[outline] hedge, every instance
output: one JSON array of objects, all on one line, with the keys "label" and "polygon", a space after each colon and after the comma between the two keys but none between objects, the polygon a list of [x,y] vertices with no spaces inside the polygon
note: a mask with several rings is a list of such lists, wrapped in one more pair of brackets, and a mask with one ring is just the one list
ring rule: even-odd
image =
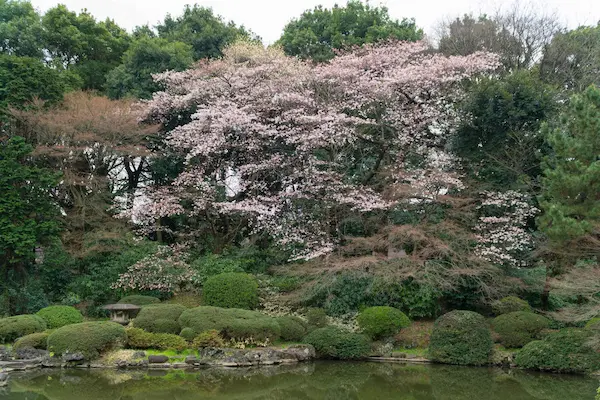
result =
[{"label": "hedge", "polygon": [[393,336],[398,333],[401,329],[410,326],[410,319],[401,311],[395,308],[386,306],[378,306],[364,309],[359,315],[357,319],[358,324],[362,331],[373,339],[377,340]]},{"label": "hedge", "polygon": [[164,333],[155,333],[147,332],[142,329],[136,328],[130,328],[126,330],[127,336],[127,347],[135,349],[146,349],[171,350],[184,351],[188,346],[187,341],[182,337],[177,335]]},{"label": "hedge", "polygon": [[491,354],[493,345],[490,331],[483,316],[471,311],[455,310],[444,315],[436,320],[430,339],[429,356],[431,360],[442,363],[462,365],[483,365],[487,363]]},{"label": "hedge", "polygon": [[242,273],[224,273],[208,278],[203,286],[203,305],[219,307],[225,308],[254,309],[259,305],[258,289],[258,285],[255,278],[248,274]]},{"label": "hedge", "polygon": [[521,311],[526,312],[532,312],[533,310],[527,301],[521,299],[515,296],[509,296],[493,303],[492,308],[493,312],[497,316],[513,312]]},{"label": "hedge", "polygon": [[217,330],[211,330],[200,333],[194,340],[192,345],[196,348],[199,348],[216,347],[216,348],[225,347],[225,341]]},{"label": "hedge", "polygon": [[528,312],[518,311],[501,315],[495,318],[491,324],[492,328],[499,336],[499,342],[507,348],[518,348],[523,346],[530,342],[540,338],[540,333],[545,329],[550,327],[551,321],[543,316]]},{"label": "hedge", "polygon": [[46,321],[37,315],[19,315],[16,316],[0,319],[0,343],[11,343],[20,337],[34,333],[43,331],[47,329]]},{"label": "hedge", "polygon": [[371,347],[370,340],[366,335],[349,332],[336,327],[327,327],[323,328],[318,328],[305,337],[304,342],[315,347],[317,352],[320,357],[344,360],[357,359],[361,359],[369,355]]},{"label": "hedge", "polygon": [[193,329],[189,328],[186,328],[182,329],[179,335],[187,341],[190,342],[194,340],[197,335],[195,331]]},{"label": "hedge", "polygon": [[139,306],[142,306],[160,303],[160,299],[151,296],[135,295],[132,295],[121,298],[118,302],[120,304],[131,304]]},{"label": "hedge", "polygon": [[574,373],[583,373],[592,372],[600,370],[600,354],[597,344],[594,344],[594,333],[588,330],[571,328],[567,328],[551,334],[547,335],[543,340],[531,342],[524,346],[517,354],[515,358],[515,364],[519,367],[523,368],[557,372]]},{"label": "hedge", "polygon": [[179,322],[182,328],[190,328],[196,332],[203,332],[211,330],[216,330],[226,338],[242,339],[251,338],[261,341],[268,339],[272,341],[278,339],[281,331],[276,319],[254,311],[238,309],[233,309],[205,306],[195,308],[186,310],[180,315]]},{"label": "hedge", "polygon": [[44,319],[46,322],[48,329],[56,329],[67,325],[84,322],[83,316],[80,311],[73,307],[60,305],[55,305],[44,308],[37,312],[36,315]]},{"label": "hedge", "polygon": [[307,322],[310,329],[322,328],[328,325],[328,321],[326,311],[322,308],[309,308],[306,314]]},{"label": "hedge", "polygon": [[153,304],[151,305],[143,306],[136,317],[133,321],[133,326],[154,333],[162,333],[179,334],[181,330],[181,326],[178,322],[178,318],[187,308],[181,305],[175,304]]},{"label": "hedge", "polygon": [[48,339],[48,350],[59,356],[67,352],[72,353],[82,353],[87,360],[92,360],[99,357],[103,352],[120,347],[126,343],[127,335],[124,327],[114,322],[100,321],[102,322],[88,322],[64,326],[51,333]]},{"label": "hedge", "polygon": [[300,341],[307,333],[307,325],[305,321],[298,317],[292,316],[277,317],[277,322],[280,328],[281,335],[281,339],[288,341]]},{"label": "hedge", "polygon": [[13,346],[14,351],[15,350],[28,348],[43,349],[43,350],[47,349],[47,340],[49,336],[50,332],[39,332],[24,336],[16,340]]}]

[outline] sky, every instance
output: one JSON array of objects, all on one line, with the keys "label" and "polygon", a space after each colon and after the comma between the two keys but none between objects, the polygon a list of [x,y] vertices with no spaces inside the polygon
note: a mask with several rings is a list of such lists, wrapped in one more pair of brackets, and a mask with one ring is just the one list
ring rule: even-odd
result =
[{"label": "sky", "polygon": [[[306,9],[311,9],[320,4],[326,7],[330,7],[337,3],[345,4],[346,0],[197,0],[196,3],[201,6],[212,7],[215,12],[228,20],[232,20],[239,25],[243,25],[259,35],[265,44],[270,44],[277,40],[287,22],[298,16]],[[112,18],[121,26],[130,30],[137,26],[146,24],[155,25],[169,13],[175,16],[181,14],[185,4],[193,4],[194,0],[31,0],[32,4],[43,12],[59,3],[65,4],[71,10],[78,11],[85,8],[98,19]],[[433,34],[435,26],[443,18],[460,16],[466,13],[490,13],[499,7],[505,7],[511,4],[513,0],[370,0],[371,5],[383,5],[388,7],[391,16],[396,19],[408,17],[415,18],[418,26],[423,27],[428,35]],[[600,20],[600,0],[532,0],[535,5],[548,12],[556,12],[564,23],[573,28],[583,24],[594,25]]]}]

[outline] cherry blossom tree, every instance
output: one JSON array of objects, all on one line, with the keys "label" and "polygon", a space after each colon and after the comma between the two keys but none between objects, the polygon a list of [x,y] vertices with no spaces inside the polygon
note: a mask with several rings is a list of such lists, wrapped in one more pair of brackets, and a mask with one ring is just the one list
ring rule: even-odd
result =
[{"label": "cherry blossom tree", "polygon": [[331,252],[340,238],[337,226],[343,215],[354,212],[368,212],[387,209],[400,200],[386,194],[386,188],[396,184],[411,184],[415,190],[410,195],[432,199],[442,189],[460,189],[462,185],[446,145],[456,118],[451,105],[460,94],[456,84],[476,74],[492,71],[499,66],[498,56],[487,53],[448,57],[430,52],[426,43],[393,42],[366,46],[338,56],[329,63],[315,66],[284,55],[280,49],[242,42],[225,49],[223,59],[201,62],[193,69],[182,72],[167,72],[156,77],[166,88],[147,103],[146,121],[163,123],[167,146],[185,158],[185,170],[168,186],[147,188],[146,195],[151,203],[133,212],[135,220],[154,226],[161,217],[182,215],[195,219],[219,215],[242,215],[253,232],[267,233],[281,244],[294,250],[295,257],[308,259]]}]

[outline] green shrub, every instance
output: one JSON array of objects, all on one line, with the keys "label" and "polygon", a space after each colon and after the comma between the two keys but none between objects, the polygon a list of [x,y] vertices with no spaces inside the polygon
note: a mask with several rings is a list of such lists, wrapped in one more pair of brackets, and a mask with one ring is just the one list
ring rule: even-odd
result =
[{"label": "green shrub", "polygon": [[139,306],[143,306],[152,304],[156,304],[160,303],[160,299],[151,296],[135,295],[132,295],[121,298],[118,302],[120,304],[131,304]]},{"label": "green shrub", "polygon": [[55,329],[67,325],[83,322],[83,317],[80,311],[73,307],[58,305],[43,308],[35,314],[44,319],[49,329]]},{"label": "green shrub", "polygon": [[195,339],[196,335],[196,333],[193,329],[189,328],[186,328],[182,329],[179,335],[189,342],[191,342]]},{"label": "green shrub", "polygon": [[472,311],[455,310],[444,315],[437,319],[434,326],[430,340],[429,355],[430,359],[437,362],[462,365],[483,365],[487,363],[492,351],[493,344],[490,331],[483,316]]},{"label": "green shrub", "polygon": [[0,319],[0,343],[10,343],[23,336],[30,334],[44,331],[47,327],[46,322],[40,317],[36,315],[19,315],[16,316]]},{"label": "green shrub", "polygon": [[120,347],[125,344],[127,337],[126,332],[124,327],[114,322],[100,321],[102,322],[87,322],[69,325],[62,327],[51,333],[48,339],[48,350],[59,356],[66,352],[73,353],[81,352],[88,361],[97,358],[106,351]]},{"label": "green shrub", "polygon": [[326,327],[315,330],[305,337],[304,342],[314,346],[319,356],[325,358],[329,358],[345,360],[354,359],[360,359],[366,357],[370,352],[371,345],[369,339],[366,335],[358,334],[346,331],[336,327]]},{"label": "green shrub", "polygon": [[232,258],[211,254],[198,258],[190,264],[191,268],[195,271],[195,273],[192,279],[194,284],[198,286],[203,286],[210,277],[225,273],[241,273],[245,272],[240,261]]},{"label": "green shrub", "polygon": [[188,343],[183,337],[176,335],[164,333],[151,333],[138,328],[130,328],[126,330],[127,338],[127,343],[128,347],[136,349],[146,349],[169,350],[183,351],[188,347]]},{"label": "green shrub", "polygon": [[358,324],[362,331],[364,333],[372,338],[372,339],[377,340],[392,336],[398,333],[401,329],[410,326],[410,319],[402,312],[396,308],[384,306],[365,308],[359,315],[357,319]]},{"label": "green shrub", "polygon": [[497,301],[493,303],[492,308],[494,314],[498,316],[509,313],[514,312],[520,311],[525,312],[533,312],[532,308],[527,301],[521,299],[515,296],[509,296]]},{"label": "green shrub", "polygon": [[532,341],[540,338],[539,336],[542,331],[550,327],[551,321],[545,317],[529,312],[518,311],[500,315],[491,322],[492,329],[499,335],[499,342],[507,348],[515,348],[522,347],[526,344]]},{"label": "green shrub", "polygon": [[38,332],[31,334],[27,335],[20,338],[14,343],[13,349],[17,350],[18,349],[28,348],[43,349],[43,350],[47,349],[47,340],[50,332]]},{"label": "green shrub", "polygon": [[221,347],[225,347],[225,342],[218,330],[211,330],[200,333],[194,340],[193,343],[194,348]]},{"label": "green shrub", "polygon": [[197,307],[202,305],[202,299],[200,295],[192,293],[179,293],[164,302],[168,304],[178,304],[183,306],[187,308],[192,308]]},{"label": "green shrub", "polygon": [[133,321],[133,326],[154,333],[167,333],[176,334],[181,331],[181,327],[177,321],[182,312],[186,310],[186,307],[176,304],[153,304],[151,305],[143,306],[137,316]]},{"label": "green shrub", "polygon": [[206,306],[185,310],[179,318],[179,322],[182,328],[190,328],[197,332],[203,332],[215,329],[226,338],[244,339],[251,337],[259,341],[263,341],[267,339],[274,340],[280,337],[280,328],[276,319],[254,311],[238,309],[230,309]]},{"label": "green shrub", "polygon": [[530,342],[521,349],[517,354],[515,358],[516,365],[522,368],[569,373],[584,373],[600,370],[600,354],[597,343],[594,340],[594,333],[587,330],[581,329],[568,328],[548,335],[543,340]]},{"label": "green shrub", "polygon": [[305,321],[298,317],[292,316],[277,317],[277,322],[280,328],[281,334],[281,339],[288,341],[300,341],[307,333],[307,326]]},{"label": "green shrub", "polygon": [[203,303],[208,306],[228,308],[253,309],[257,307],[259,303],[258,292],[258,285],[255,279],[250,275],[243,273],[224,273],[208,278],[203,288]]},{"label": "green shrub", "polygon": [[324,309],[320,308],[310,308],[306,314],[307,322],[310,329],[321,328],[327,326],[328,322],[327,315]]}]

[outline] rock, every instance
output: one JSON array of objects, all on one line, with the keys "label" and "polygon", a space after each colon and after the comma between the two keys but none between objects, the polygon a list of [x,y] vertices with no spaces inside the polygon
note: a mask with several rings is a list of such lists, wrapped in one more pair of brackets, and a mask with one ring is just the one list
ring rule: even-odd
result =
[{"label": "rock", "polygon": [[177,362],[172,364],[171,367],[175,369],[184,369],[189,368],[189,365],[185,363]]},{"label": "rock", "polygon": [[372,345],[372,355],[378,357],[391,357],[393,353],[394,347],[392,343],[378,342],[374,342]]},{"label": "rock", "polygon": [[163,364],[168,362],[169,361],[169,357],[164,355],[150,355],[148,358],[148,362],[151,364]]},{"label": "rock", "polygon": [[209,359],[224,357],[225,353],[224,349],[218,348],[209,347],[205,348],[198,349],[199,357],[202,359],[210,358]]},{"label": "rock", "polygon": [[20,348],[15,351],[15,359],[22,360],[29,360],[44,359],[49,357],[49,352],[45,350],[40,349],[28,348]]},{"label": "rock", "polygon": [[8,361],[12,360],[12,357],[9,350],[4,346],[0,346],[0,361]]},{"label": "rock", "polygon": [[315,348],[311,345],[306,345],[300,344],[302,345],[294,345],[287,348],[283,351],[284,355],[288,357],[291,356],[296,358],[300,362],[314,359],[316,356],[316,352]]},{"label": "rock", "polygon": [[185,360],[185,363],[189,365],[194,365],[199,363],[199,361],[197,357],[193,356],[187,356]]},{"label": "rock", "polygon": [[133,358],[135,359],[144,358],[146,357],[146,353],[143,351],[137,351],[133,354]]},{"label": "rock", "polygon": [[131,366],[129,362],[125,360],[117,360],[115,364],[118,369],[124,369],[130,366]]},{"label": "rock", "polygon": [[0,372],[0,387],[3,387],[8,385],[8,381],[9,375],[5,373]]},{"label": "rock", "polygon": [[62,358],[63,362],[68,363],[80,363],[86,360],[85,359],[84,354],[76,352],[78,353],[67,353],[63,354]]}]

